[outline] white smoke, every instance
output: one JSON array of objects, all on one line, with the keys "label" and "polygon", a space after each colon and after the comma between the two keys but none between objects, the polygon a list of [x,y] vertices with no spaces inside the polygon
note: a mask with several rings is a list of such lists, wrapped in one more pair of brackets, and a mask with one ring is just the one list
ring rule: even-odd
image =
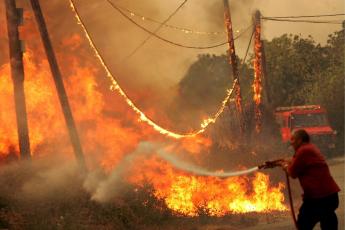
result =
[{"label": "white smoke", "polygon": [[121,184],[122,178],[126,171],[136,159],[138,156],[147,155],[156,155],[173,165],[177,169],[200,176],[208,176],[224,178],[238,176],[251,173],[259,169],[255,167],[245,170],[236,171],[230,172],[216,172],[205,169],[183,160],[177,157],[172,153],[165,150],[162,144],[155,143],[149,142],[141,142],[135,151],[127,155],[120,163],[111,173],[108,177],[100,178],[99,174],[95,173],[90,174],[85,181],[84,186],[85,189],[92,194],[91,199],[96,201],[103,202],[109,201],[117,196],[121,190]]},{"label": "white smoke", "polygon": [[135,159],[140,155],[150,154],[155,150],[155,145],[151,144],[148,142],[140,143],[136,150],[125,157],[111,173],[110,175],[102,178],[100,172],[94,172],[89,174],[86,179],[84,183],[84,187],[87,191],[91,193],[91,199],[101,202],[105,202],[117,196],[121,188],[122,177],[126,171],[130,166]]},{"label": "white smoke", "polygon": [[[123,180],[124,176],[130,174],[131,166],[135,164],[139,168],[142,157],[157,156],[163,160],[166,161],[179,170],[200,176],[225,177],[237,176],[250,173],[256,171],[257,167],[246,170],[233,172],[217,172],[205,169],[177,156],[171,150],[167,151],[167,145],[153,142],[141,142],[136,149],[136,150],[126,155],[110,174],[105,174],[102,169],[90,171],[86,175],[80,171],[76,161],[66,161],[66,159],[55,159],[53,156],[46,159],[37,159],[32,162],[26,162],[24,161],[7,165],[0,170],[0,181],[3,186],[0,190],[0,195],[7,197],[11,195],[14,190],[22,200],[34,200],[65,199],[67,196],[72,197],[77,195],[83,185],[84,190],[91,195],[91,200],[99,202],[106,202],[119,197],[126,187]],[[170,149],[174,149],[175,146],[168,146]],[[190,155],[188,153],[183,154]]]}]

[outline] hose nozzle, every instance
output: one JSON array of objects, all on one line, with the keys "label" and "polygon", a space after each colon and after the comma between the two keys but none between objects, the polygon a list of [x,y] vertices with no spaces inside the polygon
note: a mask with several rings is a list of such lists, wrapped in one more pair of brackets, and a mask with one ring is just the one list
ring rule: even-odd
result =
[{"label": "hose nozzle", "polygon": [[282,159],[277,159],[279,160],[267,161],[257,167],[260,169],[266,169],[278,167],[282,166],[282,163],[285,161]]}]

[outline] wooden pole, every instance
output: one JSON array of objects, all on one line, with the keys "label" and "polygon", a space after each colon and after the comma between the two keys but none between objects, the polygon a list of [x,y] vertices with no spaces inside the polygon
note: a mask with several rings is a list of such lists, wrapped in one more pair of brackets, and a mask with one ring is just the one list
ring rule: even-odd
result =
[{"label": "wooden pole", "polygon": [[240,126],[240,130],[242,134],[244,133],[246,125],[243,113],[242,99],[241,92],[239,77],[239,73],[237,59],[235,49],[233,34],[232,26],[230,9],[229,5],[228,0],[223,0],[224,6],[224,14],[225,24],[227,32],[229,49],[228,52],[229,62],[232,67],[233,77],[233,79],[237,82],[235,87],[236,101],[236,107],[238,115]]},{"label": "wooden pole", "polygon": [[263,90],[265,94],[264,93],[266,99],[266,103],[269,107],[271,104],[270,88],[269,81],[267,73],[266,59],[265,48],[265,43],[262,39],[261,41],[261,47],[262,65],[262,69],[264,90]]},{"label": "wooden pole", "polygon": [[21,10],[16,8],[16,4],[15,0],[5,0],[6,13],[9,44],[10,64],[14,90],[14,95],[16,116],[18,137],[20,154],[21,159],[31,159],[30,148],[30,144],[27,117],[25,97],[24,88],[24,73],[23,60],[22,43],[19,38],[19,34],[18,27],[22,18]]},{"label": "wooden pole", "polygon": [[44,19],[40,5],[39,0],[30,0],[31,4],[36,20],[43,44],[50,67],[55,84],[61,106],[67,127],[69,135],[73,148],[76,157],[80,165],[84,169],[86,169],[83,151],[78,134],[73,116],[65,89],[61,74],[55,55],[48,32],[46,25],[45,19]]},{"label": "wooden pole", "polygon": [[257,10],[255,13],[253,18],[254,22],[254,53],[255,57],[254,62],[254,80],[253,84],[254,88],[254,95],[255,109],[254,107],[255,113],[255,129],[257,133],[261,133],[262,123],[262,108],[261,110],[262,102],[262,52],[261,31],[261,15],[260,11]]}]

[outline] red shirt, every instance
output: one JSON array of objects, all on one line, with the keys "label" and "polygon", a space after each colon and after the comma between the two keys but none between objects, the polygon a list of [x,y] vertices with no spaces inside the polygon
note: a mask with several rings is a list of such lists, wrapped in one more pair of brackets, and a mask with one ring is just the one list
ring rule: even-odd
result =
[{"label": "red shirt", "polygon": [[340,189],[334,180],[331,175],[327,164],[319,149],[313,144],[307,143],[299,147],[294,155],[291,163],[288,168],[288,172],[292,178],[298,178],[302,187],[304,192],[303,196],[305,199],[312,198],[322,198],[340,191]]}]

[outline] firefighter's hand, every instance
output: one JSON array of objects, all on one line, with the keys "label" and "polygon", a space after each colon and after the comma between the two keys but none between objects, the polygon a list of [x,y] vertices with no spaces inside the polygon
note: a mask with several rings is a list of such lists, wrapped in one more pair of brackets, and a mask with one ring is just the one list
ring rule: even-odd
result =
[{"label": "firefighter's hand", "polygon": [[288,162],[284,162],[281,166],[284,171],[287,171],[288,169],[289,163]]},{"label": "firefighter's hand", "polygon": [[288,167],[289,166],[291,162],[291,158],[285,158],[287,159],[283,159],[280,163],[280,167],[281,166],[283,170],[287,171]]}]

